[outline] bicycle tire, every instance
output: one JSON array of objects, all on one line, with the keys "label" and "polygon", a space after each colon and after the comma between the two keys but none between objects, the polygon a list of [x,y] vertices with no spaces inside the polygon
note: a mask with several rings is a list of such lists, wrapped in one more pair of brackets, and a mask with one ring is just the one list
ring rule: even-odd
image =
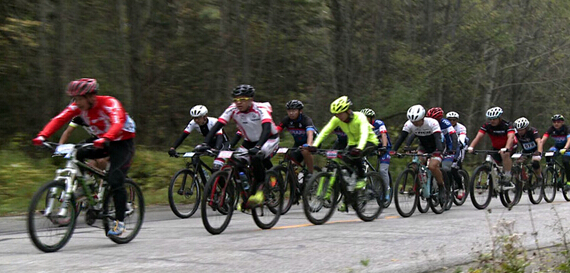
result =
[{"label": "bicycle tire", "polygon": [[459,199],[458,194],[460,189],[455,186],[457,186],[454,182],[453,185],[453,192],[452,196],[453,198],[453,202],[456,206],[460,206],[464,204],[469,194],[469,179],[470,181],[469,175],[467,171],[463,169],[459,169],[458,171],[459,175],[461,178],[462,187],[463,191],[463,197]]},{"label": "bicycle tire", "polygon": [[[76,218],[75,203],[72,197],[70,201],[72,205],[67,204],[67,212],[63,218],[57,215],[60,210],[61,195],[65,195],[65,190],[66,186],[64,180],[53,180],[42,185],[33,196],[28,209],[27,222],[27,230],[31,240],[35,247],[44,252],[54,252],[64,247],[70,239],[75,228],[76,222]],[[46,217],[44,214],[49,207],[53,208],[52,212],[56,215],[50,214]],[[46,241],[56,235],[58,237],[51,243]],[[57,230],[63,231],[58,233]]]},{"label": "bicycle tire", "polygon": [[278,172],[272,170],[266,171],[266,178],[263,186],[264,202],[259,206],[254,207],[252,210],[252,216],[257,226],[262,229],[269,229],[276,225],[282,213],[284,191],[282,187],[283,183]]},{"label": "bicycle tire", "polygon": [[512,184],[514,184],[514,188],[504,190],[506,189],[501,188],[501,190],[499,194],[500,200],[504,207],[509,208],[509,209],[516,205],[520,201],[522,194],[522,187],[523,183],[521,179],[522,172],[521,168],[517,166],[513,166],[511,171],[512,175],[511,180]]},{"label": "bicycle tire", "polygon": [[554,200],[556,196],[557,186],[557,177],[556,170],[552,167],[548,167],[544,170],[543,177],[544,177],[543,196],[544,200],[548,203],[552,203]]},{"label": "bicycle tire", "polygon": [[365,178],[366,176],[366,187],[360,190],[356,193],[357,197],[355,201],[352,205],[353,208],[360,219],[367,222],[375,220],[382,212],[384,208],[384,201],[386,189],[382,180],[381,175],[377,172],[367,172]]},{"label": "bicycle tire", "polygon": [[430,208],[429,205],[429,197],[424,196],[423,192],[424,190],[424,188],[420,182],[419,177],[418,178],[418,183],[417,188],[419,189],[418,192],[418,197],[417,208],[419,212],[423,214],[428,212]]},{"label": "bicycle tire", "polygon": [[281,214],[284,215],[289,211],[293,204],[295,200],[295,182],[291,180],[292,176],[287,170],[287,168],[281,165],[277,165],[270,169],[270,171],[274,171],[280,174],[281,180],[280,180],[283,185],[282,187],[284,191],[283,202],[283,206]]},{"label": "bicycle tire", "polygon": [[[131,179],[127,178],[124,183],[124,187],[127,193],[127,204],[124,221],[125,225],[125,230],[121,236],[108,236],[109,239],[118,244],[124,244],[133,240],[139,232],[142,226],[144,219],[145,209],[144,196],[139,186]],[[114,211],[115,207],[113,202],[113,196],[115,192],[107,188],[103,202],[103,214],[107,216],[103,220],[105,235],[111,227],[113,220],[116,220]]]},{"label": "bicycle tire", "polygon": [[234,211],[235,197],[235,184],[228,171],[217,171],[206,184],[204,188],[204,195],[201,201],[201,216],[203,224],[207,231],[212,234],[215,235],[222,233],[228,226]]},{"label": "bicycle tire", "polygon": [[542,201],[543,197],[543,195],[544,179],[540,179],[533,173],[529,173],[527,184],[526,184],[529,200],[532,204],[538,204]]},{"label": "bicycle tire", "polygon": [[417,175],[415,171],[410,169],[406,169],[399,175],[396,181],[394,198],[394,202],[397,212],[403,217],[410,217],[414,212],[417,206],[418,202],[418,197],[419,181]]},{"label": "bicycle tire", "polygon": [[303,193],[303,210],[306,217],[313,225],[320,225],[326,223],[332,216],[338,201],[339,192],[337,183],[340,183],[335,176],[336,172],[332,173],[326,172],[320,172],[313,175],[309,181],[307,181]]},{"label": "bicycle tire", "polygon": [[475,208],[480,209],[485,209],[490,203],[492,195],[492,191],[494,190],[493,185],[494,182],[491,173],[491,171],[487,165],[481,165],[475,169],[469,185],[470,193],[471,200]]},{"label": "bicycle tire", "polygon": [[[444,212],[447,205],[448,198],[442,197],[439,195],[445,195],[449,198],[447,189],[443,192],[442,193],[441,189],[437,183],[434,183],[435,178],[433,177],[432,176],[430,183],[432,183],[431,186],[431,191],[429,199],[428,197],[428,202],[429,206],[434,213],[436,214],[440,214]],[[444,181],[447,175],[444,171],[442,171]],[[446,183],[445,180],[444,183]]]},{"label": "bicycle tire", "polygon": [[183,219],[191,217],[198,209],[201,199],[201,187],[199,182],[195,180],[195,173],[188,169],[182,169],[175,174],[171,180],[168,190],[168,197],[169,205],[173,213],[178,217]]}]

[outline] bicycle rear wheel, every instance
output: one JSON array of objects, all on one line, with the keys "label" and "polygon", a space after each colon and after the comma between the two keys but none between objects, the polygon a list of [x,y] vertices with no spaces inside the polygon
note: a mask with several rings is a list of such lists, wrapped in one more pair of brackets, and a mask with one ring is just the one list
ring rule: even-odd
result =
[{"label": "bicycle rear wheel", "polygon": [[533,173],[529,173],[527,186],[526,185],[530,202],[533,204],[538,204],[542,201],[543,195],[544,179],[540,179]]},{"label": "bicycle rear wheel", "polygon": [[366,221],[372,221],[378,217],[381,213],[384,207],[384,202],[386,189],[383,183],[381,176],[378,172],[367,172],[366,175],[366,187],[356,192],[356,200],[352,205],[356,213],[361,220]]},{"label": "bicycle rear wheel", "polygon": [[62,248],[68,242],[72,235],[76,224],[76,215],[75,206],[73,198],[65,206],[63,203],[65,196],[65,185],[64,181],[52,181],[41,186],[32,198],[28,211],[27,220],[27,231],[34,245],[43,252],[54,252]]},{"label": "bicycle rear wheel", "polygon": [[283,215],[287,213],[290,209],[295,201],[295,182],[291,180],[293,179],[293,175],[288,172],[286,166],[278,165],[273,167],[270,171],[277,172],[280,176],[280,180],[283,186],[284,193],[283,198],[283,206],[281,214]]},{"label": "bicycle rear wheel", "polygon": [[453,202],[456,206],[460,206],[464,204],[469,194],[469,175],[466,170],[460,169],[458,171],[461,181],[455,181],[452,184],[453,193],[452,194]]},{"label": "bicycle rear wheel", "polygon": [[[118,244],[124,244],[130,242],[136,237],[140,230],[144,219],[145,207],[143,194],[139,186],[128,177],[123,184],[127,194],[126,207],[124,222],[125,224],[125,231],[119,236],[109,236],[109,239]],[[103,220],[105,235],[114,223],[113,222],[116,218],[114,200],[114,192],[107,188],[103,205],[103,212],[106,216]]]},{"label": "bicycle rear wheel", "polygon": [[544,180],[543,194],[544,200],[548,203],[550,203],[554,201],[556,195],[557,187],[557,177],[556,170],[552,167],[547,167],[549,168],[545,169],[543,174]]},{"label": "bicycle rear wheel", "polygon": [[305,215],[310,222],[316,225],[323,224],[329,220],[333,214],[338,201],[338,197],[339,193],[338,188],[335,184],[336,177],[335,177],[334,173],[324,172],[319,172],[321,173],[314,174],[311,179],[307,181],[303,193],[303,208]]},{"label": "bicycle rear wheel", "polygon": [[235,195],[235,185],[228,171],[219,171],[214,174],[206,184],[204,188],[204,197],[201,201],[201,216],[203,224],[207,231],[214,235],[222,233],[227,227],[230,221],[234,211]]},{"label": "bicycle rear wheel", "polygon": [[197,210],[199,206],[201,197],[200,185],[199,181],[195,179],[195,173],[187,169],[182,169],[175,174],[170,183],[168,191],[168,200],[171,209],[176,216],[183,219],[191,217]]},{"label": "bicycle rear wheel", "polygon": [[481,165],[474,170],[469,186],[470,190],[471,200],[475,208],[480,209],[485,209],[489,204],[491,200],[493,188],[493,178],[490,170],[487,165]]},{"label": "bicycle rear wheel", "polygon": [[520,201],[522,194],[522,186],[523,182],[521,180],[521,175],[522,173],[520,167],[514,166],[512,170],[511,186],[505,189],[505,186],[501,187],[501,190],[499,195],[501,203],[507,208],[511,208],[516,205]]},{"label": "bicycle rear wheel", "polygon": [[414,212],[416,208],[418,201],[418,196],[419,182],[417,178],[416,172],[410,169],[405,169],[399,176],[396,182],[394,189],[394,200],[395,206],[399,214],[403,217],[407,217],[411,216]]},{"label": "bicycle rear wheel", "polygon": [[282,213],[284,192],[282,187],[283,183],[278,172],[272,170],[266,171],[266,180],[263,186],[264,202],[259,206],[254,207],[252,210],[252,216],[256,225],[262,229],[270,229],[277,223]]}]

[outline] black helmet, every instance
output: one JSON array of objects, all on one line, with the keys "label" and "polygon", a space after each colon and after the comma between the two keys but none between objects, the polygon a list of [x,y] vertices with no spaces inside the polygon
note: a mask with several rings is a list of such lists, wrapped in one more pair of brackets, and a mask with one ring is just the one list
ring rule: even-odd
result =
[{"label": "black helmet", "polygon": [[232,96],[235,97],[242,96],[249,97],[253,97],[255,93],[255,89],[250,85],[238,85],[232,92]]},{"label": "black helmet", "polygon": [[304,108],[304,106],[302,102],[298,100],[292,100],[286,103],[286,109],[298,109],[300,110]]},{"label": "black helmet", "polygon": [[552,121],[556,121],[560,120],[563,121],[565,120],[563,115],[559,114],[554,114],[556,115],[553,115],[551,119]]}]

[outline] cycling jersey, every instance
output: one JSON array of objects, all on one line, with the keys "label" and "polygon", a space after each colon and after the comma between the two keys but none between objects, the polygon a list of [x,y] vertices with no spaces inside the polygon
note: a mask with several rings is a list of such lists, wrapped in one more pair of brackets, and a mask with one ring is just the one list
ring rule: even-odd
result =
[{"label": "cycling jersey", "polygon": [[441,134],[441,129],[438,121],[432,118],[424,117],[424,122],[421,126],[417,127],[409,120],[404,124],[402,131],[413,134],[418,137],[421,145],[426,151],[431,151],[436,150],[435,134]]},{"label": "cycling jersey", "polygon": [[[387,142],[385,146],[389,149],[392,146],[390,138],[386,127],[383,121],[377,119],[372,123],[374,133],[376,134],[380,142],[382,142],[382,133],[386,133],[387,138]],[[385,143],[380,143],[383,144]]]},{"label": "cycling jersey", "polygon": [[539,134],[537,129],[533,127],[528,127],[524,135],[520,135],[518,131],[515,135],[518,141],[521,145],[524,152],[526,153],[533,152],[537,150],[538,146],[535,140],[535,139],[540,138]]},{"label": "cycling jersey", "polygon": [[294,147],[297,147],[307,143],[307,139],[308,137],[307,132],[312,130],[314,134],[316,134],[316,130],[314,125],[312,119],[306,115],[300,114],[296,120],[293,120],[286,116],[277,127],[278,131],[282,131],[285,127],[293,137],[295,142]]},{"label": "cycling jersey", "polygon": [[322,130],[313,144],[314,146],[318,146],[337,126],[347,135],[348,141],[348,145],[354,145],[357,149],[363,150],[367,142],[370,142],[376,145],[379,143],[377,138],[373,131],[372,127],[363,113],[357,112],[353,112],[348,122],[344,122],[335,116],[334,115]]},{"label": "cycling jersey", "polygon": [[441,131],[443,135],[446,146],[449,151],[452,151],[453,147],[452,139],[451,135],[457,132],[456,131],[455,129],[449,121],[445,118],[441,118],[438,122],[440,126]]},{"label": "cycling jersey", "polygon": [[92,136],[96,137],[96,136],[91,129],[88,124],[86,124],[84,120],[79,116],[77,116],[73,118],[69,124],[69,126],[75,128],[79,126],[80,126],[88,133]]},{"label": "cycling jersey", "polygon": [[[209,131],[217,121],[217,119],[212,117],[208,117],[207,119],[208,119],[207,123],[203,125],[200,125],[193,120],[192,119],[184,130],[185,133],[190,134],[192,131],[197,130],[204,136],[206,136],[207,135]],[[224,134],[223,130],[221,129],[215,134],[219,135],[220,134]],[[227,140],[227,137],[224,138]]]},{"label": "cycling jersey", "polygon": [[[509,122],[505,120],[501,120],[501,122],[496,126],[492,126],[489,121],[480,128],[479,132],[484,134],[487,133],[491,139],[492,147],[496,149],[500,149],[505,147],[507,143],[508,134],[515,134],[515,130]],[[513,142],[513,145],[517,143],[516,137]]]},{"label": "cycling jersey", "polygon": [[334,133],[337,137],[337,138],[334,143],[332,149],[341,150],[346,148],[348,142],[348,138],[346,134],[339,128],[341,127],[336,127],[333,131],[333,135]]},{"label": "cycling jersey", "polygon": [[467,136],[467,131],[466,127],[462,124],[458,122],[454,127],[457,135],[458,133],[458,141],[461,146],[461,147],[466,146],[469,141],[469,139]]},{"label": "cycling jersey", "polygon": [[106,138],[112,141],[124,140],[134,138],[136,129],[134,122],[126,112],[119,101],[113,97],[109,96],[96,96],[96,102],[92,108],[83,112],[74,102],[69,105],[58,115],[51,120],[38,135],[46,137],[50,137],[54,133],[66,123],[76,116],[81,116],[92,132],[99,138]]},{"label": "cycling jersey", "polygon": [[231,120],[235,120],[239,130],[242,134],[244,140],[251,142],[256,142],[260,139],[262,131],[262,123],[271,123],[271,136],[274,136],[278,134],[277,129],[271,117],[272,109],[270,102],[253,102],[250,108],[245,112],[240,112],[234,103],[231,104],[218,119],[219,122],[225,125]]},{"label": "cycling jersey", "polygon": [[549,136],[553,138],[555,142],[555,148],[560,149],[564,148],[565,145],[567,140],[570,136],[570,130],[566,125],[562,125],[559,129],[557,129],[553,126],[552,126],[544,133],[543,137],[544,137],[548,138]]}]

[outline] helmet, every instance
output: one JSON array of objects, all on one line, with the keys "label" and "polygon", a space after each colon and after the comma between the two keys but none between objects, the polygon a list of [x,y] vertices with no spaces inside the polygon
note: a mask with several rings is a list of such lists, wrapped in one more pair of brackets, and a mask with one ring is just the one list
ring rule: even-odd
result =
[{"label": "helmet", "polygon": [[516,129],[521,130],[519,129],[524,129],[528,127],[530,123],[528,119],[524,117],[522,117],[515,120],[514,125]]},{"label": "helmet", "polygon": [[253,97],[255,93],[255,89],[250,85],[238,85],[232,92],[232,96],[235,97],[242,96],[249,97]]},{"label": "helmet", "polygon": [[412,122],[418,121],[424,118],[426,112],[424,107],[420,105],[414,105],[408,109],[407,114],[407,118]]},{"label": "helmet", "polygon": [[427,112],[427,117],[433,118],[437,120],[443,118],[443,110],[439,107],[433,107],[435,108],[430,108]]},{"label": "helmet", "polygon": [[459,119],[459,114],[457,112],[451,111],[452,112],[448,112],[446,115],[446,118],[454,118]]},{"label": "helmet", "polygon": [[203,116],[207,115],[208,111],[208,109],[203,105],[196,105],[190,109],[190,115],[194,118],[202,117]]},{"label": "helmet", "polygon": [[96,94],[98,90],[99,85],[95,79],[87,78],[81,78],[83,79],[76,80],[69,83],[67,87],[66,93],[70,96],[83,96],[92,93]]},{"label": "helmet", "polygon": [[502,108],[498,107],[494,107],[489,109],[488,109],[486,113],[486,117],[490,119],[495,119],[500,117],[503,113],[503,112]]},{"label": "helmet", "polygon": [[286,103],[286,109],[298,109],[300,110],[304,108],[304,106],[302,102],[298,100],[292,100]]},{"label": "helmet", "polygon": [[352,103],[350,99],[346,96],[341,96],[331,103],[330,108],[331,113],[334,114],[338,114],[346,111],[349,110],[350,106],[352,106]]},{"label": "helmet", "polygon": [[369,108],[363,108],[365,109],[361,109],[360,112],[364,114],[367,117],[371,117],[371,118],[376,116],[375,111]]},{"label": "helmet", "polygon": [[563,115],[559,114],[554,114],[556,115],[553,115],[551,119],[553,120],[551,121],[556,121],[560,120],[563,121],[565,120]]}]

